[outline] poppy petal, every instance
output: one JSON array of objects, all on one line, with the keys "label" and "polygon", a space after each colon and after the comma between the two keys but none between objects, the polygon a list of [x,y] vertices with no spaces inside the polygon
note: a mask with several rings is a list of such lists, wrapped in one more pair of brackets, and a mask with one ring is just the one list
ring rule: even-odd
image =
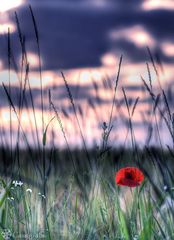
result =
[{"label": "poppy petal", "polygon": [[134,167],[125,167],[127,168],[123,168],[119,170],[116,174],[116,180],[115,178],[117,185],[124,186],[134,187],[139,186],[144,179],[144,175],[143,174],[138,168]]}]

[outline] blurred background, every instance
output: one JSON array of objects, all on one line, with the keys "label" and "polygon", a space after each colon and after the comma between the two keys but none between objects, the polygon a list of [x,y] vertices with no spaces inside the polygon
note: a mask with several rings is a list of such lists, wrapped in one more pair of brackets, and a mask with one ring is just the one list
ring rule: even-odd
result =
[{"label": "blurred background", "polygon": [[[9,110],[9,103],[5,92],[2,83],[8,86],[10,81],[11,96],[14,106],[18,108],[19,100],[20,79],[25,79],[20,76],[22,65],[22,53],[16,21],[15,12],[16,10],[22,33],[25,37],[25,43],[29,65],[29,82],[31,87],[40,142],[42,141],[42,112],[40,96],[40,80],[38,51],[36,38],[29,6],[32,6],[38,29],[41,58],[44,110],[44,128],[55,114],[49,107],[49,88],[51,92],[52,100],[58,112],[69,143],[72,148],[82,146],[82,140],[71,102],[60,71],[64,73],[73,97],[77,114],[87,147],[92,147],[101,144],[103,131],[102,126],[104,121],[108,124],[110,116],[120,56],[123,55],[123,59],[112,119],[113,128],[108,142],[114,146],[122,144],[131,145],[131,137],[128,132],[128,115],[122,88],[123,86],[131,108],[138,97],[138,102],[132,118],[132,123],[137,144],[141,147],[146,144],[159,145],[159,137],[156,132],[155,121],[159,121],[161,142],[164,146],[171,145],[172,140],[166,125],[159,115],[152,114],[152,98],[146,90],[142,80],[149,82],[149,69],[151,77],[153,92],[157,95],[163,87],[168,100],[169,107],[173,110],[173,89],[174,35],[173,31],[174,13],[174,2],[169,0],[75,0],[1,0],[0,5],[0,126],[1,137],[0,145],[9,145],[12,137],[12,144],[16,144],[19,122],[14,112]],[[25,92],[27,103],[23,107],[20,117],[20,123],[31,146],[37,146],[36,126],[28,86]],[[53,143],[57,146],[66,147],[66,143],[59,125],[55,119],[50,123],[47,133],[47,148]],[[8,27],[10,31],[10,42],[12,57],[10,73],[8,62]],[[153,56],[158,75],[155,70],[147,45]],[[20,141],[20,147],[27,147],[21,136]],[[10,136],[10,122],[12,131]]]}]

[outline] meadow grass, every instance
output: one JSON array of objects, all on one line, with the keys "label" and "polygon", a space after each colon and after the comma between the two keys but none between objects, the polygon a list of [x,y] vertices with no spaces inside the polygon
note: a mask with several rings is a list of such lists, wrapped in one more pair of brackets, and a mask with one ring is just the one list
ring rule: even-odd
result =
[{"label": "meadow grass", "polygon": [[[0,203],[1,213],[1,228],[2,240],[4,233],[8,231],[14,237],[10,239],[117,239],[173,239],[173,194],[172,181],[166,168],[162,168],[166,173],[163,175],[157,163],[152,163],[146,151],[140,151],[139,155],[146,158],[142,163],[142,167],[144,173],[149,172],[145,180],[141,186],[136,188],[122,187],[116,186],[115,181],[115,172],[124,165],[132,165],[129,157],[132,153],[131,149],[125,150],[124,154],[119,151],[112,151],[106,158],[109,163],[104,165],[102,161],[92,172],[88,169],[88,165],[84,166],[80,166],[77,170],[79,174],[77,178],[70,160],[64,160],[67,154],[66,150],[59,152],[55,150],[55,154],[51,171],[47,181],[46,195],[43,194],[43,186],[37,175],[31,167],[31,163],[25,159],[21,159],[23,163],[20,174],[21,180],[19,180],[18,169],[14,170],[14,175],[12,179],[6,175],[1,178],[1,199]],[[168,150],[165,154],[165,161],[166,167],[172,168],[172,160]],[[71,152],[76,158],[83,159],[85,151],[75,150]],[[95,149],[88,152],[91,160],[96,153]],[[161,156],[161,151],[148,148],[148,150]],[[47,212],[43,211],[43,201],[46,202]],[[119,160],[119,156],[124,157],[125,163]],[[21,152],[20,156],[25,156],[25,152]],[[96,162],[94,157],[92,165],[94,166]],[[59,158],[66,162],[57,161]],[[45,219],[47,224],[45,230]],[[51,155],[48,151],[46,155]],[[28,179],[32,179],[31,183]]]},{"label": "meadow grass", "polygon": [[[40,40],[35,17],[32,8],[30,7],[31,18],[33,22],[39,60],[40,86],[40,98],[42,114],[42,133],[40,138],[38,128],[39,124],[36,115],[32,89],[29,79],[30,70],[26,51],[25,40],[17,14],[15,15],[22,55],[21,68],[17,73],[19,80],[19,101],[17,107],[14,103],[11,82],[11,69],[15,66],[9,31],[7,36],[8,54],[9,84],[3,83],[3,89],[9,103],[10,120],[9,125],[9,131],[10,145],[1,134],[2,145],[0,151],[1,161],[0,176],[1,189],[0,200],[0,239],[75,239],[95,240],[102,239],[129,240],[174,239],[174,221],[173,194],[174,188],[173,165],[174,155],[173,148],[167,145],[165,149],[161,142],[159,123],[157,119],[157,113],[165,123],[173,141],[174,137],[173,116],[164,90],[160,87],[161,92],[157,96],[153,90],[151,74],[149,64],[151,65],[159,81],[159,75],[155,60],[149,48],[147,48],[150,62],[146,64],[149,80],[148,82],[142,78],[143,85],[151,99],[151,114],[155,119],[155,125],[160,147],[156,148],[149,146],[152,135],[152,129],[149,125],[149,132],[144,148],[140,149],[136,141],[132,121],[133,116],[140,98],[138,96],[131,105],[123,86],[122,91],[125,105],[128,113],[126,124],[127,132],[125,142],[129,133],[131,137],[131,148],[127,149],[125,145],[117,148],[111,147],[109,141],[113,128],[113,114],[115,107],[119,108],[116,97],[123,56],[120,57],[117,74],[113,89],[113,98],[108,123],[104,122],[101,130],[102,132],[101,146],[88,149],[79,117],[83,115],[83,110],[76,107],[66,76],[62,72],[62,76],[67,92],[67,96],[72,107],[77,127],[79,131],[83,145],[82,149],[71,149],[69,142],[60,114],[60,110],[53,102],[51,88],[48,93],[49,99],[48,105],[51,113],[50,121],[46,123],[44,117],[45,105],[43,88],[40,49]],[[144,182],[138,188],[121,187],[115,184],[115,174],[120,168],[126,166],[136,166],[141,169],[145,176]],[[32,131],[36,136],[36,149],[31,146],[21,123],[21,116],[24,106],[28,111],[31,107],[35,124]],[[60,149],[53,143],[51,147],[47,149],[47,137],[50,123],[56,119],[66,144],[66,149]],[[18,120],[17,138],[14,142],[12,129],[12,111]],[[112,83],[106,78],[104,84],[112,90]],[[20,147],[21,137],[26,145],[25,150]],[[95,104],[89,100],[89,105],[95,112]],[[94,82],[94,87],[98,95],[98,86]],[[25,96],[27,90],[29,94],[29,99]],[[32,105],[29,107],[29,100]]]}]

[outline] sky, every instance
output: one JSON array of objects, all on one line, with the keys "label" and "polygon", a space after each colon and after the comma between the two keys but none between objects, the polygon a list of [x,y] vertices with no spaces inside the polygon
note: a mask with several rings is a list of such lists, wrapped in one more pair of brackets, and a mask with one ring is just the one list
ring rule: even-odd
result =
[{"label": "sky", "polygon": [[[174,63],[173,27],[171,23],[174,19],[173,10],[174,12],[174,5],[173,1],[147,0],[146,1],[136,0],[131,1],[127,0],[78,0],[74,1],[70,0],[12,0],[4,1],[0,4],[2,25],[0,31],[3,33],[7,32],[7,24],[11,23],[11,37],[14,45],[16,58],[19,59],[21,53],[15,24],[14,11],[16,10],[20,21],[22,30],[26,38],[26,45],[31,58],[34,62],[31,66],[32,70],[37,69],[36,42],[29,10],[28,5],[31,4],[38,24],[43,64],[43,70],[76,69],[74,68],[98,67],[109,64],[114,63],[114,58],[118,58],[120,54],[124,55],[126,60],[132,63],[143,63],[147,60],[147,56],[145,46],[150,46],[153,50],[159,54],[163,62],[168,63]],[[6,53],[5,48],[1,49],[1,65],[7,67]],[[19,4],[18,8],[5,11],[8,7],[8,1],[11,6]],[[1,33],[0,44],[5,47],[4,37]]]},{"label": "sky", "polygon": [[[174,1],[166,0],[75,0],[1,0],[0,5],[0,83],[9,84],[7,31],[10,27],[10,38],[12,55],[15,63],[11,67],[10,79],[13,101],[16,107],[18,106],[19,77],[22,54],[16,23],[15,10],[18,17],[22,33],[25,38],[26,48],[30,71],[29,79],[33,93],[34,101],[37,112],[37,117],[39,122],[41,115],[39,62],[36,39],[31,15],[29,9],[29,4],[32,7],[38,28],[41,57],[42,76],[44,91],[45,125],[51,118],[48,108],[48,89],[52,89],[52,98],[60,113],[71,143],[73,144],[76,132],[73,132],[74,120],[73,110],[68,98],[66,90],[60,72],[63,71],[66,77],[74,99],[76,103],[83,111],[79,111],[79,116],[87,141],[91,145],[101,137],[102,130],[101,126],[103,121],[108,122],[112,102],[114,85],[120,57],[123,54],[123,60],[120,78],[120,87],[118,91],[118,101],[124,105],[124,98],[121,87],[125,87],[127,95],[130,101],[140,98],[137,112],[134,121],[137,139],[141,140],[143,132],[141,127],[143,111],[147,122],[149,109],[150,98],[142,89],[142,81],[141,76],[148,81],[147,63],[149,63],[154,90],[158,93],[159,89],[159,79],[156,75],[147,50],[148,46],[156,62],[160,77],[160,85],[164,87],[172,108],[173,71],[174,57],[174,33],[173,29],[174,15]],[[8,129],[9,108],[7,99],[1,84],[0,89],[2,128]],[[124,143],[122,136],[126,128],[122,124],[123,116],[115,111],[115,129],[118,123],[124,129],[119,133],[113,133],[113,138]],[[22,123],[29,135],[29,119],[28,114],[32,115],[31,110],[23,108]],[[14,117],[14,133],[18,122]],[[30,91],[26,88],[26,95],[29,100]],[[126,119],[126,109],[122,108],[123,114]],[[30,109],[32,104],[28,99],[28,104]],[[30,116],[32,122],[34,117]],[[80,144],[81,140],[76,141]]]}]

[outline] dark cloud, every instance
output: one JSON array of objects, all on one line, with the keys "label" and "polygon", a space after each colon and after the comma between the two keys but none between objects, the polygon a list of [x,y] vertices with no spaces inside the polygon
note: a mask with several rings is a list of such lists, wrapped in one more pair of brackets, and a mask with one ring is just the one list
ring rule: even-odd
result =
[{"label": "dark cloud", "polygon": [[150,11],[142,12],[138,18],[135,17],[136,22],[137,21],[139,20],[140,22],[155,38],[156,39],[160,41],[163,40],[174,40],[173,27],[173,25],[171,24],[174,20],[174,11],[170,10],[159,9],[159,10]]},{"label": "dark cloud", "polygon": [[[118,31],[118,30],[139,25],[143,27],[147,31],[156,39],[157,43],[156,50],[160,56],[162,61],[167,62],[173,62],[174,58],[165,56],[161,51],[158,45],[164,40],[168,40],[172,41],[174,37],[172,23],[174,20],[174,12],[170,10],[162,10],[144,11],[139,8],[142,1],[134,0],[135,1],[123,0],[116,1],[110,0],[104,2],[107,7],[101,7],[96,1],[86,0],[81,0],[75,1],[69,0],[53,1],[43,0],[31,0],[26,3],[31,4],[36,18],[39,31],[41,52],[43,63],[43,69],[51,70],[66,69],[84,67],[95,67],[101,65],[101,58],[105,53],[113,51],[115,53],[122,52],[125,56],[133,62],[142,62],[147,61],[147,53],[145,48],[141,48],[129,41],[129,38],[113,40],[109,39],[108,34],[111,30]],[[27,50],[32,52],[37,53],[37,46],[31,17],[28,6],[25,5],[17,10],[22,30],[26,38],[26,46]],[[21,53],[17,32],[10,35],[13,50],[14,58],[18,60]],[[0,57],[3,61],[5,66],[7,66],[7,39],[1,35],[0,38]],[[10,16],[11,20],[15,22],[14,14],[11,11]]]},{"label": "dark cloud", "polygon": [[143,84],[134,84],[130,85],[125,85],[124,88],[126,91],[133,92],[141,91],[142,92],[143,91],[144,93],[145,89],[145,88]]},{"label": "dark cloud", "polygon": [[[86,101],[89,99],[94,103],[92,104],[96,104],[110,103],[110,101],[108,101],[103,98],[101,98],[94,93],[94,91],[93,86],[89,84],[84,86],[83,86],[68,84],[73,98],[75,102],[79,102]],[[64,104],[64,100],[68,100],[69,101],[69,105],[71,105],[70,97],[69,96],[66,88],[65,85],[60,85],[57,87],[55,87],[51,89],[51,94],[53,102],[60,107],[60,105]],[[27,88],[25,91],[25,95],[24,106],[32,107],[31,96],[32,94],[32,98],[35,108],[39,108],[41,109],[40,99],[41,95],[41,93],[40,89],[36,88],[32,88],[31,93]],[[15,107],[19,107],[20,95],[23,94],[23,90],[22,92],[19,87],[11,87],[9,92],[8,84],[6,82],[5,84],[6,88],[11,97],[12,102]],[[0,89],[0,97],[1,95],[0,107],[5,107],[9,106],[9,102],[5,90],[3,86],[1,86]],[[45,103],[48,107],[49,101],[48,96],[49,88],[44,88],[43,94]],[[27,101],[27,105],[25,104]]]}]

